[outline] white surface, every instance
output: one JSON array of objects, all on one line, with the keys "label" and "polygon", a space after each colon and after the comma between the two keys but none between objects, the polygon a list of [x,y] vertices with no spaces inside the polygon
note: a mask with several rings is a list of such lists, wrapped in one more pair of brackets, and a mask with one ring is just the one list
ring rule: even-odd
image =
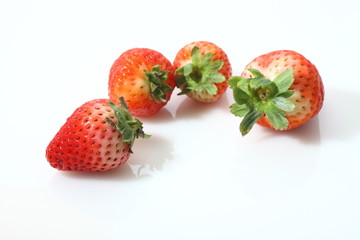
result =
[{"label": "white surface", "polygon": [[[1,147],[0,204],[0,239],[68,239],[127,239],[179,239],[311,240],[360,239],[360,195],[359,191],[360,175],[359,147],[360,143],[359,106],[360,102],[359,59],[359,1],[326,1],[306,0],[295,2],[277,0],[273,1],[164,1],[32,1],[0,1],[1,49],[0,53]],[[174,94],[166,107],[157,115],[150,119],[143,119],[146,132],[153,135],[151,139],[138,141],[127,164],[111,172],[96,174],[60,172],[50,167],[44,156],[47,144],[76,107],[91,99],[107,97],[107,78],[111,64],[125,50],[135,47],[146,47],[160,51],[172,61],[177,51],[184,45],[195,40],[206,40],[216,43],[227,52],[233,67],[234,76],[240,74],[246,64],[256,56],[273,50],[290,49],[300,52],[316,64],[323,78],[326,91],[324,107],[318,116],[306,125],[291,132],[278,133],[255,126],[252,132],[243,139],[238,130],[240,119],[229,114],[228,107],[232,102],[230,91],[215,105],[201,105]]]}]

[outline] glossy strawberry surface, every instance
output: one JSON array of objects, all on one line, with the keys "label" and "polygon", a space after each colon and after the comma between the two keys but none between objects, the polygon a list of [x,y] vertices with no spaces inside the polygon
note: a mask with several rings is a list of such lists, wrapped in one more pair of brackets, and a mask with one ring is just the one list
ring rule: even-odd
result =
[{"label": "glossy strawberry surface", "polygon": [[[157,113],[169,100],[175,86],[174,73],[174,69],[170,61],[161,53],[151,49],[145,48],[134,48],[123,53],[116,59],[111,68],[110,71],[108,86],[108,92],[110,100],[115,103],[119,103],[119,97],[124,97],[130,112],[133,116],[140,117],[148,117]],[[162,86],[155,86],[151,84],[147,75],[152,72],[154,72],[153,76],[161,78],[163,81],[158,84]],[[156,99],[156,92],[155,93],[155,97],[152,93],[158,90],[165,84],[167,85],[160,94],[164,94],[162,98]],[[154,66],[159,66],[159,71],[153,71]]]},{"label": "glossy strawberry surface", "polygon": [[124,100],[120,98],[121,107],[113,103],[106,99],[96,99],[85,103],[75,110],[51,141],[46,149],[46,157],[51,166],[59,170],[72,171],[107,171],[123,164],[127,161],[130,155],[132,146],[136,138],[141,137],[145,138],[150,137],[142,132],[142,123],[137,119],[132,117],[128,110]]},{"label": "glossy strawberry surface", "polygon": [[[252,77],[251,73],[245,69],[256,69],[262,73],[267,79],[273,79],[278,75],[288,69],[293,69],[293,74],[294,80],[289,89],[294,90],[294,94],[289,99],[295,106],[294,110],[285,114],[285,116],[289,122],[287,129],[288,130],[298,127],[302,125],[318,114],[318,113],[322,107],[324,98],[324,88],[322,79],[315,65],[312,63],[302,55],[294,51],[288,50],[278,50],[257,57],[248,64],[241,75],[242,77],[247,78]],[[257,123],[263,126],[273,128],[267,117],[264,114]]]},{"label": "glossy strawberry surface", "polygon": [[[211,62],[218,61],[222,62],[221,70],[220,68],[217,72],[223,75],[224,79],[223,81],[214,83],[214,85],[217,87],[213,94],[206,91],[206,87],[192,90],[185,92],[189,97],[199,102],[209,103],[217,101],[224,93],[228,87],[227,79],[231,78],[232,72],[232,68],[229,60],[227,55],[224,50],[215,44],[207,41],[196,41],[186,45],[178,51],[173,63],[175,69],[179,69],[189,64],[192,64],[192,52],[195,46],[199,49],[201,58],[208,53],[214,54]],[[201,69],[193,75],[204,75],[204,71]],[[184,86],[180,86],[181,89],[184,90]],[[206,68],[206,63],[203,67]],[[198,70],[196,66],[194,68]]]}]

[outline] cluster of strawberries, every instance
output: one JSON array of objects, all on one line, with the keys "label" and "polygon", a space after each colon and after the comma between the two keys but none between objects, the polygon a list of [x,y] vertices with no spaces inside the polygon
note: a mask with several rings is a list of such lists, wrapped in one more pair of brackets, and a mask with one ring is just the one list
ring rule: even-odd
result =
[{"label": "cluster of strawberries", "polygon": [[184,46],[177,54],[172,64],[162,53],[146,48],[134,48],[123,53],[114,63],[110,71],[108,90],[109,99],[97,99],[87,102],[75,110],[49,144],[46,150],[46,157],[51,166],[60,170],[77,171],[106,171],[117,167],[126,162],[132,152],[132,146],[136,138],[146,138],[150,136],[144,133],[142,123],[136,117],[148,117],[154,115],[170,100],[173,90],[177,87],[181,90],[179,94],[185,94],[197,102],[211,103],[216,101],[227,91],[228,85],[232,89],[235,103],[230,106],[230,111],[235,115],[243,118],[240,124],[240,131],[244,136],[249,132],[255,123],[278,130],[288,130],[301,126],[315,116],[321,109],[324,98],[324,87],[318,71],[312,63],[299,53],[288,50],[275,51],[260,56],[251,61],[240,76],[232,76],[232,68],[226,53],[219,47],[212,43],[204,41],[197,41]]}]

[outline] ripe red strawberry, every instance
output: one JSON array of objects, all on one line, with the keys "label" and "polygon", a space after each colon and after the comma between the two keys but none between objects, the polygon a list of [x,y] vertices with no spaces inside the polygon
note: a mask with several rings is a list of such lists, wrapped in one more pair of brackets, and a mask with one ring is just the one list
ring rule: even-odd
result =
[{"label": "ripe red strawberry", "polygon": [[209,103],[217,101],[223,94],[226,90],[228,86],[227,80],[232,76],[232,68],[226,53],[219,47],[213,43],[204,41],[199,41],[197,42],[193,42],[183,47],[177,54],[173,63],[175,69],[176,81],[177,86],[182,90],[178,95],[186,94],[191,98],[199,102]]},{"label": "ripe red strawberry", "polygon": [[324,96],[324,86],[320,75],[316,67],[310,61],[300,54],[296,52],[288,50],[279,50],[262,55],[256,58],[248,64],[240,77],[234,77],[229,80],[229,84],[232,89],[236,103],[231,106],[231,112],[237,116],[244,117],[240,125],[240,130],[244,136],[248,133],[256,122],[260,125],[278,130],[288,130],[293,129],[302,125],[318,114],[323,104]]},{"label": "ripe red strawberry", "polygon": [[60,170],[71,171],[106,171],[117,167],[127,161],[130,155],[132,146],[136,138],[141,137],[149,137],[142,131],[142,123],[131,116],[127,109],[123,99],[120,100],[123,107],[121,107],[105,99],[95,99],[84,104],[75,110],[49,144],[46,150],[46,157],[51,166]]},{"label": "ripe red strawberry", "polygon": [[113,64],[110,71],[108,87],[108,92],[110,100],[118,104],[119,102],[119,97],[124,97],[130,112],[133,116],[140,117],[146,117],[151,116],[158,112],[169,100],[175,87],[174,70],[173,66],[167,58],[157,51],[145,48],[134,48],[122,53],[118,59]]}]

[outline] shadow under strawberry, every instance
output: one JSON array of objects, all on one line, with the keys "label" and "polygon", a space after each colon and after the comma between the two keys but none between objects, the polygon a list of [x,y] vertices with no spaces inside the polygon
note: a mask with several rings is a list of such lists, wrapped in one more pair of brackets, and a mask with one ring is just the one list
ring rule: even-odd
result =
[{"label": "shadow under strawberry", "polygon": [[129,159],[128,163],[132,170],[134,177],[139,178],[146,176],[150,176],[154,174],[158,171],[163,171],[165,164],[174,159],[173,153],[174,151],[174,145],[172,140],[158,135],[153,135],[148,142],[144,141],[138,141],[137,145],[134,148],[134,153],[131,159]]},{"label": "shadow under strawberry", "polygon": [[345,142],[347,142],[352,139],[360,136],[360,123],[359,125],[360,112],[358,109],[358,105],[360,102],[360,97],[359,93],[351,92],[347,90],[330,88],[326,90],[326,97],[322,111],[319,113],[320,121],[321,137],[325,140],[335,140]]},{"label": "shadow under strawberry", "polygon": [[193,119],[206,117],[207,113],[212,110],[215,109],[220,109],[224,111],[224,114],[229,114],[229,108],[230,104],[226,93],[217,102],[211,103],[200,103],[193,100],[189,98],[185,98],[180,104],[176,110],[175,118],[178,119]]},{"label": "shadow under strawberry", "polygon": [[136,179],[129,164],[130,163],[125,163],[114,169],[108,171],[102,172],[93,172],[71,171],[65,171],[58,173],[62,176],[60,177],[72,178],[81,180],[86,179],[86,180],[107,181],[128,180]]},{"label": "shadow under strawberry", "polygon": [[160,124],[173,121],[174,119],[174,118],[169,110],[165,107],[165,108],[160,109],[160,111],[154,115],[149,117],[140,117],[141,121],[145,123],[149,123]]},{"label": "shadow under strawberry", "polygon": [[311,145],[320,145],[321,141],[321,136],[319,122],[319,116],[315,117],[305,124],[297,128],[291,130],[285,131],[276,131],[272,129],[261,127],[262,131],[264,132],[265,136],[262,137],[262,140],[271,140],[272,138],[283,137],[288,137],[290,138],[299,140],[300,143]]},{"label": "shadow under strawberry", "polygon": [[[78,172],[57,172],[50,181],[50,190],[55,197],[59,199],[67,205],[84,215],[93,219],[99,219],[104,221],[115,220],[119,220],[119,218],[127,218],[130,211],[129,209],[136,208],[143,200],[142,196],[147,193],[143,184],[138,184],[134,181],[119,181],[119,179],[125,179],[130,180],[135,179],[128,164],[125,164],[117,168],[106,172],[86,172],[82,173]],[[128,194],[134,192],[139,194]]]},{"label": "shadow under strawberry", "polygon": [[336,141],[347,142],[352,139],[360,136],[360,124],[357,122],[360,117],[360,113],[353,105],[360,102],[360,95],[346,90],[330,88],[326,90],[326,94],[323,108],[316,117],[315,117],[307,123],[295,129],[284,132],[277,132],[271,129],[263,128],[266,136],[261,138],[260,141],[266,139],[280,137],[290,137],[296,139],[305,144],[309,144],[318,145],[322,142],[327,141]]}]

